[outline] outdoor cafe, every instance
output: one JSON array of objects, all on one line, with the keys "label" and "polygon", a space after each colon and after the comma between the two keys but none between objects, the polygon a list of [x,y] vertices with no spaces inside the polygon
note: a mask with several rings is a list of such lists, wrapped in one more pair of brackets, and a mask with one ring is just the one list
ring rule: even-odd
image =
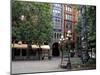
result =
[{"label": "outdoor cafe", "polygon": [[37,45],[31,45],[30,49],[28,46],[28,44],[21,44],[17,43],[15,44],[11,44],[12,50],[12,60],[40,60],[49,59],[50,55],[50,46],[48,45],[41,45],[40,47]]}]

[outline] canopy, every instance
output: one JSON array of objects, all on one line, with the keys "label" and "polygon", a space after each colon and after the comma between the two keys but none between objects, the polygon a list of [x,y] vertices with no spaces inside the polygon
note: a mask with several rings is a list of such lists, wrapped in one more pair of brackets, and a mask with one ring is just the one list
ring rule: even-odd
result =
[{"label": "canopy", "polygon": [[[12,44],[12,47],[15,48],[22,48],[23,49],[28,48],[28,45],[26,44]],[[50,49],[50,46],[48,45],[41,45],[40,48],[45,49]],[[35,48],[39,48],[39,46],[37,45],[31,45],[33,49]]]},{"label": "canopy", "polygon": [[12,47],[15,48],[22,48],[23,49],[28,48],[28,45],[26,44],[20,44],[22,45],[18,44],[12,44]]},{"label": "canopy", "polygon": [[32,45],[32,48],[39,48],[39,46],[37,45]]},{"label": "canopy", "polygon": [[44,49],[50,49],[50,46],[48,45],[42,45],[41,48]]}]

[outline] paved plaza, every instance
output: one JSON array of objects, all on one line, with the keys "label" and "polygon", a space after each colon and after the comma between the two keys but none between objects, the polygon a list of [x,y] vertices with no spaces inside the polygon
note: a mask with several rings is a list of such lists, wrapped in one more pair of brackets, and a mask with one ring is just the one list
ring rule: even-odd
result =
[{"label": "paved plaza", "polygon": [[[67,71],[67,69],[64,69],[60,68],[60,64],[61,60],[58,56],[57,58],[53,58],[50,60],[44,60],[38,61],[40,60],[35,61],[37,60],[29,61],[13,61],[12,64],[12,74],[23,73],[29,73],[40,72],[44,72],[57,71]],[[76,62],[74,61],[81,62],[79,58],[71,58],[71,62],[74,63]]]}]

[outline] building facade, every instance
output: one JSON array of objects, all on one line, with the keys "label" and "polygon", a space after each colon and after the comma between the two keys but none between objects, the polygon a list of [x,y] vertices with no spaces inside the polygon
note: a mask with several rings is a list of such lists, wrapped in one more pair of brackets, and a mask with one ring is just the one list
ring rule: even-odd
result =
[{"label": "building facade", "polygon": [[71,32],[72,38],[71,37],[73,47],[75,48],[77,40],[77,34],[75,30],[75,25],[77,25],[79,12],[77,9],[77,6],[73,5],[67,5],[69,4],[65,5],[64,6],[64,37],[66,37],[69,30]]},{"label": "building facade", "polygon": [[63,15],[62,9],[63,10],[62,4],[53,4],[52,6],[52,10],[53,14],[52,12],[53,25],[53,40],[54,42],[58,42],[58,41],[60,38],[62,33],[63,27],[62,28],[63,19],[62,21]]},{"label": "building facade", "polygon": [[60,40],[62,33],[63,35],[63,5],[61,4],[52,4],[52,21],[53,29],[53,33],[52,46],[52,55],[55,56],[59,56],[60,54],[60,52],[58,47],[59,43],[58,45],[59,41],[59,38]]},{"label": "building facade", "polygon": [[60,54],[59,46],[59,42],[62,34],[64,37],[65,38],[66,38],[68,30],[69,31],[71,31],[72,39],[72,47],[75,48],[76,47],[77,39],[77,34],[75,30],[75,26],[77,25],[78,21],[79,11],[77,10],[77,6],[73,5],[65,4],[52,4],[52,18],[53,32],[52,46],[51,50],[52,48],[52,53],[50,53],[54,56],[60,56],[61,52]]}]

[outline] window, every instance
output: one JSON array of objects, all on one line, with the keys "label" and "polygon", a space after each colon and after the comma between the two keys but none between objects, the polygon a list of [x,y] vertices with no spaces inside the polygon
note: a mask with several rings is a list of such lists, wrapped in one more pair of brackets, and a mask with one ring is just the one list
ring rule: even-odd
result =
[{"label": "window", "polygon": [[14,54],[16,56],[20,56],[20,49],[15,49]]},{"label": "window", "polygon": [[54,6],[59,7],[61,7],[61,4],[54,4]]},{"label": "window", "polygon": [[67,21],[67,16],[68,16],[66,13],[66,19]]},{"label": "window", "polygon": [[60,34],[60,39],[61,37],[61,32]]},{"label": "window", "polygon": [[29,51],[29,55],[32,56],[36,56],[36,50],[34,49],[33,51],[32,49]]},{"label": "window", "polygon": [[71,20],[72,22],[72,15],[66,14],[66,20]]},{"label": "window", "polygon": [[53,10],[53,15],[56,16],[61,16],[61,11],[57,10]]},{"label": "window", "polygon": [[70,20],[70,15],[69,16],[68,14],[67,19]]},{"label": "window", "polygon": [[68,7],[68,11],[70,11],[70,7]]},{"label": "window", "polygon": [[60,12],[58,12],[57,11],[56,16],[60,16]]},{"label": "window", "polygon": [[58,38],[60,38],[60,33],[58,33]]},{"label": "window", "polygon": [[67,10],[68,6],[66,6],[66,11],[68,11],[68,8]]},{"label": "window", "polygon": [[60,11],[58,10],[53,10],[54,13],[60,13]]},{"label": "window", "polygon": [[57,16],[60,16],[60,13],[57,13]]},{"label": "window", "polygon": [[66,20],[70,20],[70,15],[68,14],[66,14]]},{"label": "window", "polygon": [[22,56],[26,56],[26,50],[24,49],[22,49]]},{"label": "window", "polygon": [[71,12],[72,12],[72,8],[68,6],[66,6],[66,11]]},{"label": "window", "polygon": [[69,15],[69,20],[73,21],[72,20],[72,15]]},{"label": "window", "polygon": [[59,6],[56,4],[54,4],[54,6]]},{"label": "window", "polygon": [[61,21],[61,19],[57,18],[55,18],[55,22],[58,23],[62,22]]},{"label": "window", "polygon": [[72,8],[70,6],[69,8],[69,12],[72,12]]},{"label": "window", "polygon": [[54,38],[56,38],[56,33],[54,33]]},{"label": "window", "polygon": [[57,13],[57,10],[53,10],[54,13]]},{"label": "window", "polygon": [[73,18],[73,17],[72,14],[70,19],[72,22]]},{"label": "window", "polygon": [[66,26],[68,29],[72,29],[72,23],[71,22],[67,22]]},{"label": "window", "polygon": [[59,33],[57,33],[57,38],[59,38]]}]

